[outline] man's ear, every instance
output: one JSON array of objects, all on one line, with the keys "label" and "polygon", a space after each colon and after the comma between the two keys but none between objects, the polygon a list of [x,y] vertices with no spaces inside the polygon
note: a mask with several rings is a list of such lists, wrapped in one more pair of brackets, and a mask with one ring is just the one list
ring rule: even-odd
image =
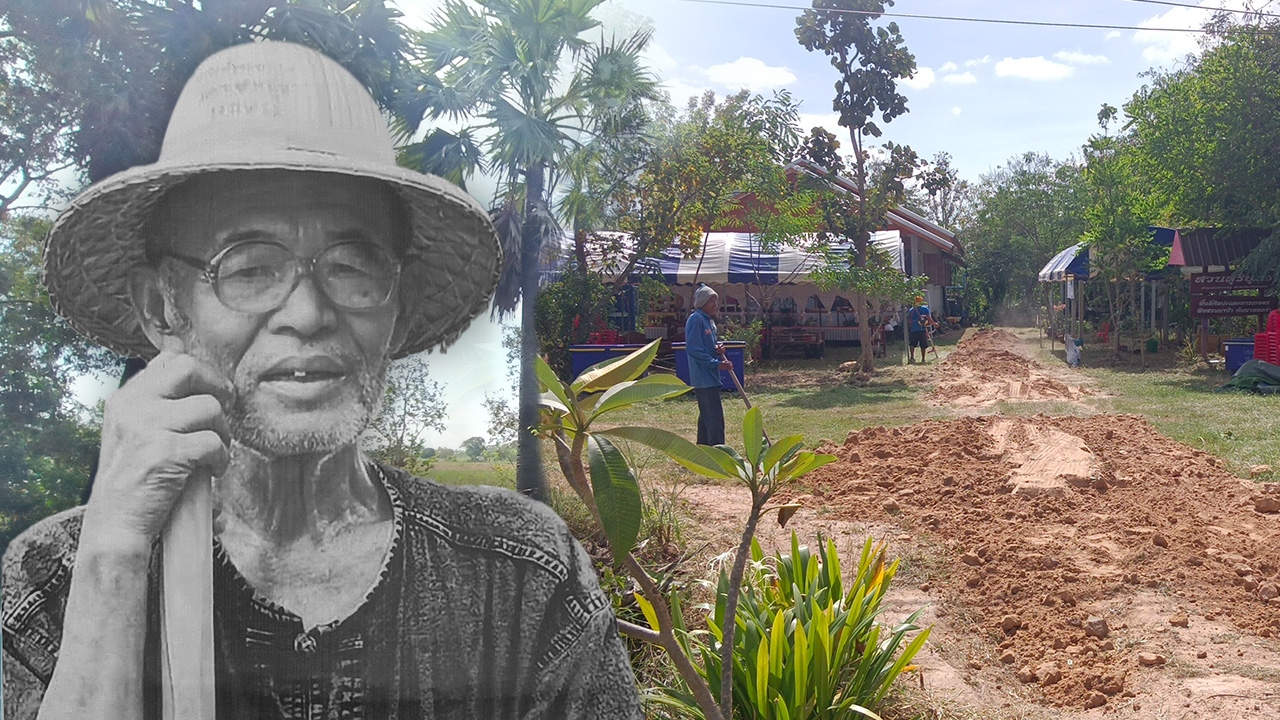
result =
[{"label": "man's ear", "polygon": [[162,284],[163,280],[157,268],[149,265],[136,266],[130,271],[129,282],[129,290],[136,318],[145,335],[156,348],[164,347],[165,337],[173,333],[172,313],[174,309],[168,307],[169,303]]}]

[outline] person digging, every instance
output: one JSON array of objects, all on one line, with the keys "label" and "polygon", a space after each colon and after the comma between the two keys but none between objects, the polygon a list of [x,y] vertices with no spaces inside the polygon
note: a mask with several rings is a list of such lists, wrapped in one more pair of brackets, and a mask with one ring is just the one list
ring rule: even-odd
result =
[{"label": "person digging", "polygon": [[715,319],[718,313],[718,296],[715,290],[701,283],[695,291],[693,301],[694,310],[687,319],[685,329],[686,350],[689,366],[690,382],[699,406],[699,413],[697,421],[697,443],[703,445],[719,445],[725,443],[725,428],[721,392],[720,370],[732,370],[733,364],[723,357],[723,348],[718,341]]},{"label": "person digging", "polygon": [[908,363],[913,365],[915,348],[919,348],[921,352],[921,364],[926,363],[926,354],[931,342],[930,333],[933,328],[937,328],[938,324],[934,319],[927,304],[922,296],[915,296],[914,305],[908,312],[908,351],[909,355]]}]

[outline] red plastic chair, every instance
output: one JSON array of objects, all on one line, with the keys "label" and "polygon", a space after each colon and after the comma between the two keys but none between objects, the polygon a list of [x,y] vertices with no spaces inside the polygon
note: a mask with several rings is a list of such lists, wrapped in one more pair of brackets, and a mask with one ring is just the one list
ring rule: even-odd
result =
[{"label": "red plastic chair", "polygon": [[1108,320],[1100,326],[1095,336],[1095,341],[1101,343],[1105,343],[1109,342],[1110,328],[1110,324]]}]

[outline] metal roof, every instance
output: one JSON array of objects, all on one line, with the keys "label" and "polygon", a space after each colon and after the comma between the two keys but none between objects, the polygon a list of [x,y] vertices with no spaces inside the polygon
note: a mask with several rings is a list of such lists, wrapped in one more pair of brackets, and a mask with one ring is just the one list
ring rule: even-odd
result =
[{"label": "metal roof", "polygon": [[1066,280],[1072,277],[1089,277],[1089,257],[1088,246],[1084,243],[1078,243],[1063,250],[1056,255],[1039,271],[1038,278],[1040,282],[1057,282]]},{"label": "metal roof", "polygon": [[1228,268],[1237,263],[1254,250],[1264,238],[1270,235],[1270,231],[1256,228],[1235,229],[1201,228],[1201,229],[1177,229],[1168,265],[1205,268],[1214,267]]}]

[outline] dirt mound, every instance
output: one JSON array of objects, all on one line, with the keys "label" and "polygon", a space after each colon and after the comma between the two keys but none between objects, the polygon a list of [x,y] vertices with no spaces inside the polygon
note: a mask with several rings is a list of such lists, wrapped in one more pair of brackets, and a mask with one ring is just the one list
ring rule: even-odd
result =
[{"label": "dirt mound", "polygon": [[1051,376],[1045,368],[1034,361],[1009,349],[1021,345],[1019,338],[1004,330],[984,330],[965,337],[936,370],[936,386],[930,398],[936,404],[970,408],[991,406],[1000,401],[1025,401],[1078,400],[1083,393],[1079,386],[1071,386]]},{"label": "dirt mound", "polygon": [[[924,587],[939,600],[939,606],[974,623],[993,646],[991,651],[1029,687],[1040,686],[1046,701],[1076,707],[1112,706],[1148,687],[1142,676],[1163,663],[1210,664],[1205,647],[1187,647],[1186,639],[1211,627],[1260,639],[1280,635],[1280,544],[1280,514],[1257,512],[1254,500],[1260,491],[1228,473],[1219,459],[1163,437],[1137,416],[1036,418],[993,417],[924,422],[898,429],[870,428],[850,434],[843,447],[827,448],[841,459],[805,478],[810,491],[831,513],[830,517],[894,523],[947,549],[952,558]],[[1280,678],[1280,667],[1265,670]]]}]

